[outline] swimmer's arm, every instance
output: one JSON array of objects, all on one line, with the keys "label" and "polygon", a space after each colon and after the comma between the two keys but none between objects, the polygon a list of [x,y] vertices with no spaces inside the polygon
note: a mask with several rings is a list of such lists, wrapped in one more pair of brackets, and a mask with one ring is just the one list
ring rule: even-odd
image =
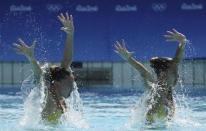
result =
[{"label": "swimmer's arm", "polygon": [[41,67],[40,66],[35,58],[29,58],[30,63],[32,67],[33,73],[34,71],[35,82],[38,83],[39,83],[42,73]]},{"label": "swimmer's arm", "polygon": [[66,69],[71,65],[73,56],[73,46],[74,30],[73,19],[72,15],[68,15],[68,14],[67,12],[65,16],[61,13],[58,17],[58,18],[63,25],[64,26],[60,29],[63,30],[65,33],[66,31],[67,36],[66,37],[66,41],[64,50],[63,59],[61,62],[61,67],[65,68]]},{"label": "swimmer's arm", "polygon": [[131,65],[137,70],[139,71],[141,76],[142,76],[145,81],[155,82],[154,81],[154,80],[151,74],[142,63],[139,62],[132,57],[129,57],[127,60],[129,63]]},{"label": "swimmer's arm", "polygon": [[147,81],[154,82],[153,77],[143,64],[142,64],[136,60],[132,57],[133,52],[129,52],[126,48],[124,41],[121,42],[117,41],[115,45],[115,50],[116,48],[115,52],[117,53],[131,65],[137,70],[139,71],[145,82],[146,83]]},{"label": "swimmer's arm", "polygon": [[185,47],[187,40],[184,34],[181,33],[174,29],[171,31],[167,31],[167,33],[168,34],[164,35],[166,39],[166,41],[175,41],[179,42],[179,45],[176,51],[175,57],[173,59],[176,64],[179,64],[182,59],[183,59]]},{"label": "swimmer's arm", "polygon": [[182,42],[180,42],[176,51],[175,57],[174,58],[174,62],[178,64],[179,63],[180,63],[183,58],[184,54],[185,47],[186,43],[184,42],[180,43]]},{"label": "swimmer's arm", "polygon": [[42,72],[41,68],[36,60],[34,56],[34,50],[36,42],[35,40],[32,45],[33,46],[28,46],[23,40],[19,39],[18,42],[20,44],[14,43],[14,45],[15,49],[18,54],[22,54],[26,56],[30,63],[32,67],[32,69],[34,73],[35,82],[37,82],[37,84],[40,80],[40,79]]},{"label": "swimmer's arm", "polygon": [[73,56],[73,34],[67,34],[66,43],[64,51],[64,54],[63,59],[61,63],[61,67],[62,67],[66,69],[71,65]]}]

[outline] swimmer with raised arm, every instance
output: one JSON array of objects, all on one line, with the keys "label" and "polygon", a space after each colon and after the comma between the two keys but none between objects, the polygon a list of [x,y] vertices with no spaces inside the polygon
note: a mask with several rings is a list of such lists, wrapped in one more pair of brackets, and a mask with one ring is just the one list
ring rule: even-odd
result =
[{"label": "swimmer with raised arm", "polygon": [[[156,118],[159,119],[165,119],[169,120],[173,117],[175,110],[175,106],[173,98],[173,88],[176,84],[178,79],[178,66],[181,61],[183,58],[185,47],[187,40],[185,36],[174,29],[171,31],[167,31],[167,34],[163,36],[166,38],[166,41],[174,41],[179,42],[179,45],[176,51],[174,58],[164,57],[155,57],[151,58],[150,62],[150,66],[154,69],[154,71],[156,74],[156,80],[155,77],[148,70],[145,66],[135,59],[132,55],[133,53],[128,51],[123,41],[121,42],[117,41],[115,45],[116,50],[115,51],[132,66],[137,70],[138,70],[142,78],[143,78],[145,87],[149,90],[150,94],[150,98],[147,100],[146,104],[148,105],[148,109],[146,115],[146,119],[148,123],[150,123],[154,122]],[[151,83],[155,83],[156,87],[153,87]]]},{"label": "swimmer with raised arm", "polygon": [[52,66],[48,68],[46,72],[43,71],[34,56],[35,40],[31,46],[28,46],[24,41],[20,39],[18,40],[18,44],[14,43],[15,48],[17,52],[22,54],[26,56],[30,63],[32,67],[32,69],[34,73],[35,84],[39,84],[42,77],[47,87],[45,91],[46,97],[46,102],[42,112],[42,119],[53,122],[51,121],[57,121],[61,116],[68,109],[65,102],[65,98],[68,98],[73,89],[74,83],[74,77],[70,68],[71,62],[72,64],[73,50],[73,46],[74,28],[72,15],[68,15],[68,13],[67,12],[64,16],[62,13],[58,16],[59,21],[61,22],[63,26],[61,29],[62,30],[66,33],[66,40],[63,57],[62,61],[60,66]]}]

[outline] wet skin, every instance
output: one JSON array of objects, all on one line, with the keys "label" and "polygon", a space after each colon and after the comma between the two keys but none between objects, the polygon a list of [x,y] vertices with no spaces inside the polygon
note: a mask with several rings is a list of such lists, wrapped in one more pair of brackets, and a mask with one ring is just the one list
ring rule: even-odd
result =
[{"label": "wet skin", "polygon": [[178,77],[178,68],[176,64],[174,63],[172,63],[168,69],[164,72],[161,72],[159,76],[157,78],[156,85],[155,87],[151,87],[150,94],[151,97],[148,99],[147,104],[151,106],[148,110],[147,115],[146,113],[146,118],[148,122],[153,122],[155,118],[156,117],[166,119],[164,118],[170,119],[174,114],[175,110],[175,106],[173,98],[173,90],[172,88],[176,85]]},{"label": "wet skin", "polygon": [[[72,73],[70,76],[65,76],[65,78],[64,78],[59,81],[54,81],[54,83],[48,88],[53,88],[55,90],[56,94],[55,94],[56,96],[50,91],[49,90],[47,91],[46,102],[45,106],[42,112],[42,115],[43,119],[47,119],[50,115],[52,115],[56,113],[60,114],[58,115],[53,119],[58,119],[61,115],[67,108],[67,106],[64,99],[69,97],[73,89],[73,87],[74,77]],[[59,112],[61,113],[58,113]]]}]

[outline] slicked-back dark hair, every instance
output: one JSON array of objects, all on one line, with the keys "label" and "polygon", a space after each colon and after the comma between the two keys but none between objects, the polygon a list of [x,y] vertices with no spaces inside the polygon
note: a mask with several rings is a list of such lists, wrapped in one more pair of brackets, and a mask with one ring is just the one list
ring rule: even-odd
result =
[{"label": "slicked-back dark hair", "polygon": [[150,61],[150,65],[154,70],[157,75],[161,74],[160,73],[160,72],[164,72],[165,71],[169,68],[173,61],[173,59],[168,57],[153,57]]},{"label": "slicked-back dark hair", "polygon": [[54,80],[59,81],[62,79],[63,79],[67,76],[69,76],[72,74],[64,68],[56,66],[54,67],[49,67],[46,71],[45,76],[45,80],[48,81],[49,81],[50,85]]}]

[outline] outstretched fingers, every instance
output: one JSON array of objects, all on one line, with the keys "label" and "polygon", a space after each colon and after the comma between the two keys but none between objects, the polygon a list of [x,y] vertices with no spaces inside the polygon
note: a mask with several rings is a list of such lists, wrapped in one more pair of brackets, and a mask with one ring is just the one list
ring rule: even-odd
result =
[{"label": "outstretched fingers", "polygon": [[167,35],[174,36],[176,34],[180,34],[177,30],[173,28],[172,31],[166,31],[167,33]]},{"label": "outstretched fingers", "polygon": [[122,51],[124,50],[123,44],[118,41],[117,40],[117,44],[121,52]]},{"label": "outstretched fingers", "polygon": [[22,46],[20,44],[14,43],[13,44],[14,48],[12,49],[14,49],[16,53],[21,54],[22,54]]},{"label": "outstretched fingers", "polygon": [[70,20],[70,17],[67,11],[66,13],[66,20]]},{"label": "outstretched fingers", "polygon": [[25,42],[20,38],[18,38],[18,42],[23,43]]},{"label": "outstretched fingers", "polygon": [[179,32],[175,29],[174,28],[170,31],[167,31],[167,34],[163,36],[167,39],[165,40],[170,42],[171,41],[176,41],[181,43],[185,43],[187,40],[184,34],[183,34]]},{"label": "outstretched fingers", "polygon": [[114,46],[117,51],[119,49],[116,43],[115,42]]},{"label": "outstretched fingers", "polygon": [[120,45],[118,41],[116,41],[116,44],[115,42],[114,46],[117,51],[120,49]]},{"label": "outstretched fingers", "polygon": [[116,50],[115,52],[120,54],[124,54],[128,52],[128,49],[127,51],[126,46],[124,40],[121,40],[121,43],[120,41],[116,41],[116,42],[115,46]]},{"label": "outstretched fingers", "polygon": [[[61,23],[64,24],[66,19],[63,14],[64,13],[59,13],[61,14],[57,16]],[[67,18],[68,13],[66,16]]]},{"label": "outstretched fingers", "polygon": [[173,39],[173,35],[162,35],[167,39]]},{"label": "outstretched fingers", "polygon": [[22,46],[16,43],[13,43],[13,46],[17,48],[20,48]]},{"label": "outstretched fingers", "polygon": [[176,34],[179,33],[174,29],[171,30],[173,31],[166,31],[167,34],[163,36],[166,38],[166,41],[175,41],[175,39],[174,39]]},{"label": "outstretched fingers", "polygon": [[70,15],[70,21],[73,25],[73,17],[74,16]]},{"label": "outstretched fingers", "polygon": [[122,39],[121,43],[122,47],[124,50],[124,51],[128,51],[127,50],[124,39]]},{"label": "outstretched fingers", "polygon": [[61,18],[64,20],[66,20],[65,15],[64,17],[63,13],[60,13]]},{"label": "outstretched fingers", "polygon": [[165,40],[169,42],[171,41],[175,41],[174,36],[172,35],[165,35],[163,36],[167,39]]},{"label": "outstretched fingers", "polygon": [[60,16],[57,16],[59,20],[63,25],[64,21]]},{"label": "outstretched fingers", "polygon": [[166,31],[168,35],[174,35],[174,32],[170,31]]},{"label": "outstretched fingers", "polygon": [[19,37],[17,41],[19,42],[19,46],[20,45],[23,47],[27,47],[26,43],[20,38]]},{"label": "outstretched fingers", "polygon": [[123,49],[119,41],[115,41],[117,42],[114,44],[116,50],[114,51],[117,53],[121,53]]},{"label": "outstretched fingers", "polygon": [[175,29],[174,28],[172,29],[174,33],[179,34],[179,32]]},{"label": "outstretched fingers", "polygon": [[64,13],[66,14],[66,19],[65,20],[73,21],[73,16],[68,14],[68,12]]},{"label": "outstretched fingers", "polygon": [[62,30],[66,32],[66,33],[70,33],[74,31],[74,29],[73,18],[71,14],[70,16],[68,12],[64,13],[66,14],[61,13],[57,16],[59,20],[63,26],[64,27],[59,28]]}]

